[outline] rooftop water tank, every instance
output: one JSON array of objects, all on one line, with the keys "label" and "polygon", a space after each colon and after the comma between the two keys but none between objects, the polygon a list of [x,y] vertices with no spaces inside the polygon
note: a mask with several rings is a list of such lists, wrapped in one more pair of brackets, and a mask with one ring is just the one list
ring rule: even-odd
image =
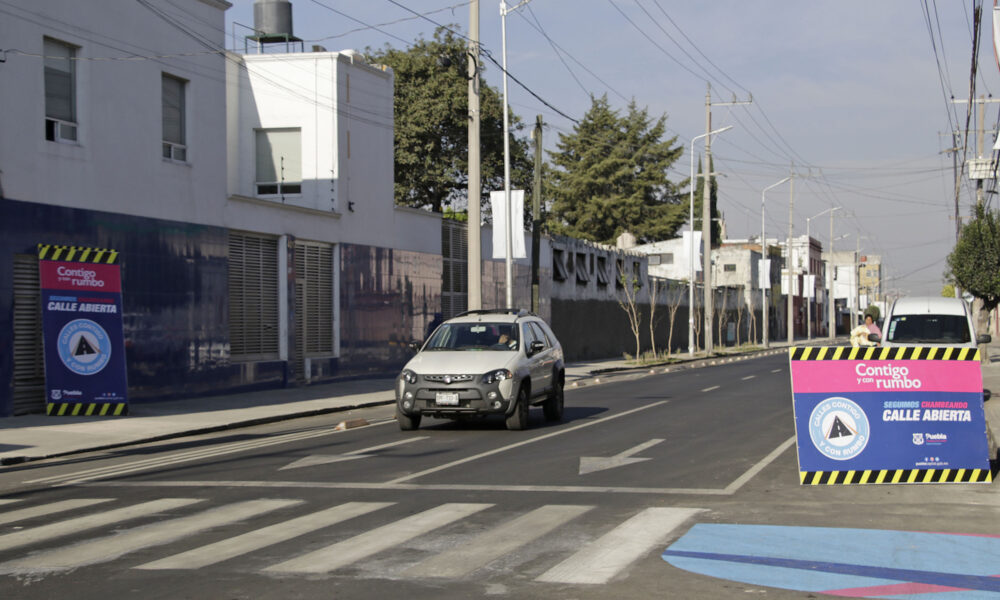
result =
[{"label": "rooftop water tank", "polygon": [[257,35],[253,37],[261,42],[272,42],[294,40],[292,21],[292,6],[289,0],[256,0],[253,6],[254,12],[254,27]]}]

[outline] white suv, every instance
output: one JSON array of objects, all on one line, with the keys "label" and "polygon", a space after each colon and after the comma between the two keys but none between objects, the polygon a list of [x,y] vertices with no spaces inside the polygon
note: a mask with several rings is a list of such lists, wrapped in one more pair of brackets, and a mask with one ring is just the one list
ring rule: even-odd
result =
[{"label": "white suv", "polygon": [[880,341],[883,347],[920,346],[954,346],[974,348],[979,344],[987,344],[991,342],[991,336],[986,334],[976,336],[971,313],[966,303],[962,299],[938,297],[904,297],[895,301],[889,309],[883,324],[883,335]]},{"label": "white suv", "polygon": [[396,384],[396,418],[401,430],[417,430],[423,415],[451,418],[473,415],[484,416],[494,414],[504,415],[508,429],[519,430],[528,427],[529,405],[542,405],[546,420],[559,421],[563,413],[563,389],[565,377],[562,348],[549,326],[542,319],[527,311],[498,309],[470,311],[442,323],[401,371]]}]

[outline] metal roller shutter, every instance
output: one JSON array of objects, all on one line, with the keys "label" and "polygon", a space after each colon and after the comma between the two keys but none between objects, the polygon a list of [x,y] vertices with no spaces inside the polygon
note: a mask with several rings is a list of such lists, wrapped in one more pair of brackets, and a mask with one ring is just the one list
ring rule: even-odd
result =
[{"label": "metal roller shutter", "polygon": [[13,413],[17,415],[45,411],[45,392],[44,363],[41,318],[38,261],[35,255],[15,255],[13,268],[14,286],[14,305],[13,324],[14,328]]},{"label": "metal roller shutter", "polygon": [[302,380],[304,376],[304,362],[306,357],[325,357],[333,355],[333,247],[327,244],[296,242],[295,247],[296,291],[295,307],[296,311],[296,341],[295,358],[297,379]]},{"label": "metal roller shutter", "polygon": [[244,360],[277,359],[279,353],[278,242],[276,238],[244,233],[229,232],[229,256],[230,346],[232,359]]}]

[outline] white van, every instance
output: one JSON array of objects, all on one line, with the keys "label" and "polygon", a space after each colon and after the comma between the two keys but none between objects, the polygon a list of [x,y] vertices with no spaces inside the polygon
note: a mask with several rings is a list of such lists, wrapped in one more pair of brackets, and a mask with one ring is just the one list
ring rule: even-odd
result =
[{"label": "white van", "polygon": [[888,310],[882,327],[883,335],[880,340],[875,336],[870,336],[871,341],[881,341],[881,347],[942,346],[953,346],[974,348],[979,344],[987,344],[991,342],[991,336],[987,334],[976,335],[971,312],[966,302],[957,298],[933,297],[904,297],[895,301]]}]

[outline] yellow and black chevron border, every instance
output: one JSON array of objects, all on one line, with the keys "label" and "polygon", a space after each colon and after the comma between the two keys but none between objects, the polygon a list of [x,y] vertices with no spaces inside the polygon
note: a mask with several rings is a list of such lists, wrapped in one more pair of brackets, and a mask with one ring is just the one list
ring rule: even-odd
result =
[{"label": "yellow and black chevron border", "polygon": [[46,406],[47,414],[51,416],[124,416],[128,414],[128,404],[123,402],[117,403],[88,403],[58,402],[56,403],[48,403]]},{"label": "yellow and black chevron border", "polygon": [[59,260],[63,261],[102,264],[117,264],[119,255],[116,250],[73,246],[66,246],[43,244],[38,244],[38,260]]},{"label": "yellow and black chevron border", "polygon": [[793,347],[789,349],[790,360],[794,361],[851,360],[925,360],[980,361],[980,352],[978,348],[949,347],[899,347],[883,348],[874,346],[864,347],[808,347]]},{"label": "yellow and black chevron border", "polygon": [[825,471],[800,471],[800,483],[804,485],[857,485],[880,484],[931,483],[988,483],[992,481],[992,473],[990,469],[889,469],[885,470]]}]

